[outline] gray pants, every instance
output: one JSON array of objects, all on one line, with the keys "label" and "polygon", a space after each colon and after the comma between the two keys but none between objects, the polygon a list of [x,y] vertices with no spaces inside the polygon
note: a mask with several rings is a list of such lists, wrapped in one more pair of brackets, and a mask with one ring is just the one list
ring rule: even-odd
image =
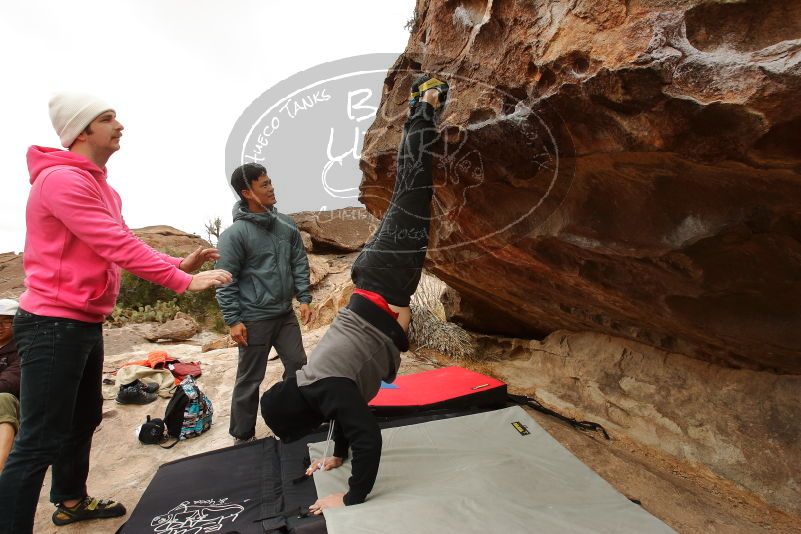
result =
[{"label": "gray pants", "polygon": [[300,327],[293,311],[275,318],[244,323],[247,330],[248,347],[239,347],[239,356],[236,380],[232,395],[229,433],[236,438],[248,439],[255,434],[255,425],[258,412],[259,387],[264,378],[270,349],[274,346],[284,366],[284,379],[295,374],[306,362],[306,355],[303,347]]}]

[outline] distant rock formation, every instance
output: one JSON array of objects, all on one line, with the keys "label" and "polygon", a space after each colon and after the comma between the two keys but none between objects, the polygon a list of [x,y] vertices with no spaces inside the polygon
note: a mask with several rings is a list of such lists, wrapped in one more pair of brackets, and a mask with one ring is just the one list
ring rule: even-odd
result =
[{"label": "distant rock formation", "polygon": [[[184,256],[196,250],[198,246],[209,247],[209,243],[195,234],[187,233],[166,225],[157,225],[132,230],[136,235],[146,243],[157,250],[170,253],[179,256]],[[0,254],[0,298],[17,298],[24,290],[24,284],[23,255],[11,252]]]},{"label": "distant rock formation", "polygon": [[22,254],[17,254],[13,252],[9,252],[0,254],[0,298],[17,298],[24,290],[24,275],[22,258]]},{"label": "distant rock formation", "polygon": [[[314,212],[299,212],[292,215],[302,235],[309,234],[311,245],[306,247],[309,252],[321,253],[338,252],[352,252],[360,250],[376,228],[378,221],[364,208],[352,207],[328,211]],[[306,241],[304,235],[304,246]]]},{"label": "distant rock formation", "polygon": [[461,307],[478,310],[492,321],[464,319],[472,329],[537,338],[559,329],[599,331],[722,365],[783,373],[801,373],[801,108],[801,3],[789,0],[733,2],[639,2],[463,0],[440,2],[419,0],[409,46],[386,77],[385,92],[376,120],[364,140],[361,194],[371,214],[382,216],[394,182],[395,156],[410,85],[419,70],[440,73],[452,82],[451,101],[440,122],[448,127],[435,171],[435,219],[430,240],[430,269],[460,293]]},{"label": "distant rock formation", "polygon": [[181,231],[170,226],[162,225],[155,225],[132,230],[136,235],[146,243],[157,250],[167,252],[180,257],[185,256],[196,250],[199,246],[208,247],[211,245],[206,240],[197,235]]},{"label": "distant rock formation", "polygon": [[183,312],[178,312],[173,319],[161,324],[151,325],[142,330],[142,334],[145,339],[149,341],[154,342],[162,339],[174,341],[182,341],[190,339],[195,335],[200,332],[200,327],[193,317]]},{"label": "distant rock formation", "polygon": [[[375,228],[377,220],[363,208],[348,208],[326,212],[304,212],[293,215],[298,221],[299,227],[307,229],[301,231],[305,247],[309,253],[314,249],[318,253],[322,251],[352,252],[360,250]],[[198,235],[185,232],[166,225],[157,225],[132,230],[136,235],[150,246],[160,251],[183,257],[196,250],[198,246],[209,247],[209,243]],[[8,253],[0,253],[0,298],[17,298],[24,290],[24,276],[22,254]],[[330,260],[319,256],[309,254],[311,287],[316,286],[329,272]]]}]

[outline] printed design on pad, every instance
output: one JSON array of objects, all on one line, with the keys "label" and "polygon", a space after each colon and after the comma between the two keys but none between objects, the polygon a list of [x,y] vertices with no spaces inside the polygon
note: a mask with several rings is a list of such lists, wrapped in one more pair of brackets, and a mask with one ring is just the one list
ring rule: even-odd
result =
[{"label": "printed design on pad", "polygon": [[154,517],[151,523],[154,533],[161,534],[199,534],[217,532],[221,531],[224,523],[233,523],[244,510],[244,506],[232,503],[227,503],[227,498],[216,500],[212,499],[189,501],[184,501],[164,514]]}]

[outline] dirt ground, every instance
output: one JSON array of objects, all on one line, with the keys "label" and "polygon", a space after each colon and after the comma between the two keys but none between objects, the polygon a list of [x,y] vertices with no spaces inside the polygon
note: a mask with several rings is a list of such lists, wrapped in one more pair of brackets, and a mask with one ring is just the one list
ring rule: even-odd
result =
[{"label": "dirt ground", "polygon": [[[583,433],[555,419],[527,409],[533,418],[568,449],[625,495],[640,501],[645,509],[681,533],[801,533],[801,518],[795,518],[774,509],[732,484],[700,469],[680,464],[620,439],[606,440],[596,433]],[[199,379],[200,388],[213,400],[215,412],[213,428],[201,437],[184,442],[169,450],[141,445],[135,437],[135,428],[149,415],[162,415],[168,399],[159,399],[146,406],[122,406],[109,399],[104,404],[104,417],[94,439],[89,487],[90,495],[121,501],[132,512],[159,465],[183,457],[232,445],[232,440],[228,434],[229,404],[236,369],[237,349],[222,349],[201,354],[199,344],[211,335],[206,333],[189,343],[173,344],[149,344],[124,329],[107,331],[107,353],[118,352],[106,358],[106,369],[111,372],[124,362],[139,358],[151,350],[163,350],[184,361],[201,361],[204,375]],[[64,527],[55,527],[50,520],[53,508],[48,499],[50,483],[48,474],[41,495],[34,528],[37,534],[114,533],[126,518],[80,523]],[[405,353],[400,372],[403,374],[455,363],[440,354],[422,351]],[[281,376],[282,368],[279,361],[270,363],[263,385],[264,390]],[[304,334],[304,344],[309,352],[328,327],[321,327]],[[462,364],[477,371],[492,374],[492,364]],[[262,438],[271,434],[260,419],[257,423],[257,437]],[[113,396],[113,386],[108,386],[107,396]]]}]

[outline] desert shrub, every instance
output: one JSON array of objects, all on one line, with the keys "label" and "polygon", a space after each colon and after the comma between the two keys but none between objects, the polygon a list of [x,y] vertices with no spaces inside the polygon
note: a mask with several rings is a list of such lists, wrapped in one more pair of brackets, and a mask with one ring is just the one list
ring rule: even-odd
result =
[{"label": "desert shrub", "polygon": [[[189,314],[201,324],[221,332],[225,330],[225,326],[215,298],[215,291],[210,289],[200,292],[186,292],[181,295],[125,272],[122,276],[121,287],[116,307],[111,315],[110,322],[115,325],[119,325],[132,322],[156,321],[165,322],[173,318],[178,311]],[[207,262],[200,270],[213,269],[213,262]]]},{"label": "desert shrub", "polygon": [[174,318],[177,312],[181,311],[174,299],[170,301],[157,301],[153,304],[148,304],[134,308],[130,307],[124,308],[118,305],[115,307],[110,317],[110,322],[115,325],[120,325],[128,323],[157,322],[163,323]]},{"label": "desert shrub", "polygon": [[411,33],[415,33],[418,27],[420,21],[416,11],[411,16],[405,23],[404,28]]},{"label": "desert shrub", "polygon": [[412,321],[409,331],[410,342],[420,348],[431,348],[456,359],[472,359],[476,355],[473,340],[469,333],[458,325],[447,321],[440,297],[444,288],[444,283],[432,275],[424,273],[416,292],[413,296],[410,304],[412,316]]},{"label": "desert shrub", "polygon": [[220,236],[223,230],[222,221],[220,217],[214,217],[216,218],[209,219],[204,225],[207,235],[207,240],[212,246],[216,247]]}]

